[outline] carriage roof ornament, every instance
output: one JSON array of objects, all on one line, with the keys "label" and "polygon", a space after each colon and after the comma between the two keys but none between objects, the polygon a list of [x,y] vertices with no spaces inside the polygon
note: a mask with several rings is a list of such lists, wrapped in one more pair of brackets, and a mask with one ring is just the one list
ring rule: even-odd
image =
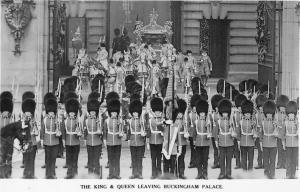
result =
[{"label": "carriage roof ornament", "polygon": [[142,21],[136,21],[136,29],[134,30],[134,34],[136,34],[138,42],[142,40],[142,36],[143,36],[146,34],[157,34],[166,35],[167,38],[171,37],[172,33],[173,35],[172,28],[172,21],[166,21],[164,26],[158,25],[157,23],[158,15],[154,8],[153,8],[152,12],[149,15],[150,19],[150,23],[148,25],[144,26]]}]

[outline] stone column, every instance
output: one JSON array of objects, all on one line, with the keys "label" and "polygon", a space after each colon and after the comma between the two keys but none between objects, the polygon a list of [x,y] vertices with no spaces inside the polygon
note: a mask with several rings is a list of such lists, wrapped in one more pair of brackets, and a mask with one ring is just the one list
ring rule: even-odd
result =
[{"label": "stone column", "polygon": [[296,99],[299,95],[299,38],[300,38],[299,34],[300,16],[297,16],[295,10],[296,2],[291,1],[283,1],[282,28],[282,82],[281,80],[282,94],[288,95],[290,99]]}]

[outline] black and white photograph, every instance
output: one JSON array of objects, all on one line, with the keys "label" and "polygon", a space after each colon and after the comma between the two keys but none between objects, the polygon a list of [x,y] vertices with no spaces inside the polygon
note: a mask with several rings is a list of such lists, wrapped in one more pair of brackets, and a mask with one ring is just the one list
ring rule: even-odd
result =
[{"label": "black and white photograph", "polygon": [[277,191],[299,189],[299,118],[300,12],[300,1],[266,1],[188,0],[184,1],[112,0],[1,0],[0,127],[0,191],[59,191],[63,189],[69,191],[171,191],[259,191],[261,186]]}]

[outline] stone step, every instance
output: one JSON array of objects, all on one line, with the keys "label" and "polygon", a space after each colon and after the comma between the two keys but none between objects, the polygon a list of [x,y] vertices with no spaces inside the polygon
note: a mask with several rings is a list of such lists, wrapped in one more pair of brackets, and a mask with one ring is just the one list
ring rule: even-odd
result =
[{"label": "stone step", "polygon": [[241,46],[237,45],[235,46],[231,46],[229,49],[229,53],[232,54],[257,54],[258,49],[257,46],[253,45],[245,46]]},{"label": "stone step", "polygon": [[238,29],[233,28],[229,31],[229,35],[231,36],[238,37],[255,37],[257,34],[257,30],[254,28],[248,29],[250,28],[236,28]]},{"label": "stone step", "polygon": [[227,15],[227,18],[231,20],[235,20],[250,21],[255,21],[257,17],[257,16],[256,12],[252,11],[254,12],[241,12],[229,11]]},{"label": "stone step", "polygon": [[231,30],[233,28],[243,28],[252,29],[256,29],[256,21],[250,21],[244,22],[246,21],[239,21],[235,20],[230,22],[230,26]]},{"label": "stone step", "polygon": [[257,45],[254,37],[233,37],[229,39],[229,42],[231,46],[236,45]]}]

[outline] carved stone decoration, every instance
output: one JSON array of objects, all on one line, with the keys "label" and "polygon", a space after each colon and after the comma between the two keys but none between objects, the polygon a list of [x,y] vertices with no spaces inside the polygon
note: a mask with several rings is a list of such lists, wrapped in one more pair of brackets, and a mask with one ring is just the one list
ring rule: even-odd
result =
[{"label": "carved stone decoration", "polygon": [[258,45],[258,62],[260,63],[264,63],[268,48],[268,44],[270,39],[270,33],[267,28],[265,18],[268,13],[267,12],[266,2],[264,2],[260,1],[259,3],[258,1],[257,12],[257,18],[256,22],[257,36],[255,37],[257,45]]},{"label": "carved stone decoration", "polygon": [[5,19],[14,37],[15,42],[15,46],[14,55],[20,55],[21,53],[20,46],[20,42],[24,35],[24,31],[30,22],[32,18],[31,11],[31,6],[35,7],[35,3],[31,0],[2,0],[2,4],[6,4],[7,8],[4,13]]},{"label": "carved stone decoration", "polygon": [[200,48],[200,53],[203,50],[209,51],[209,25],[208,20],[204,18],[205,19],[200,20],[200,44],[199,42]]}]

